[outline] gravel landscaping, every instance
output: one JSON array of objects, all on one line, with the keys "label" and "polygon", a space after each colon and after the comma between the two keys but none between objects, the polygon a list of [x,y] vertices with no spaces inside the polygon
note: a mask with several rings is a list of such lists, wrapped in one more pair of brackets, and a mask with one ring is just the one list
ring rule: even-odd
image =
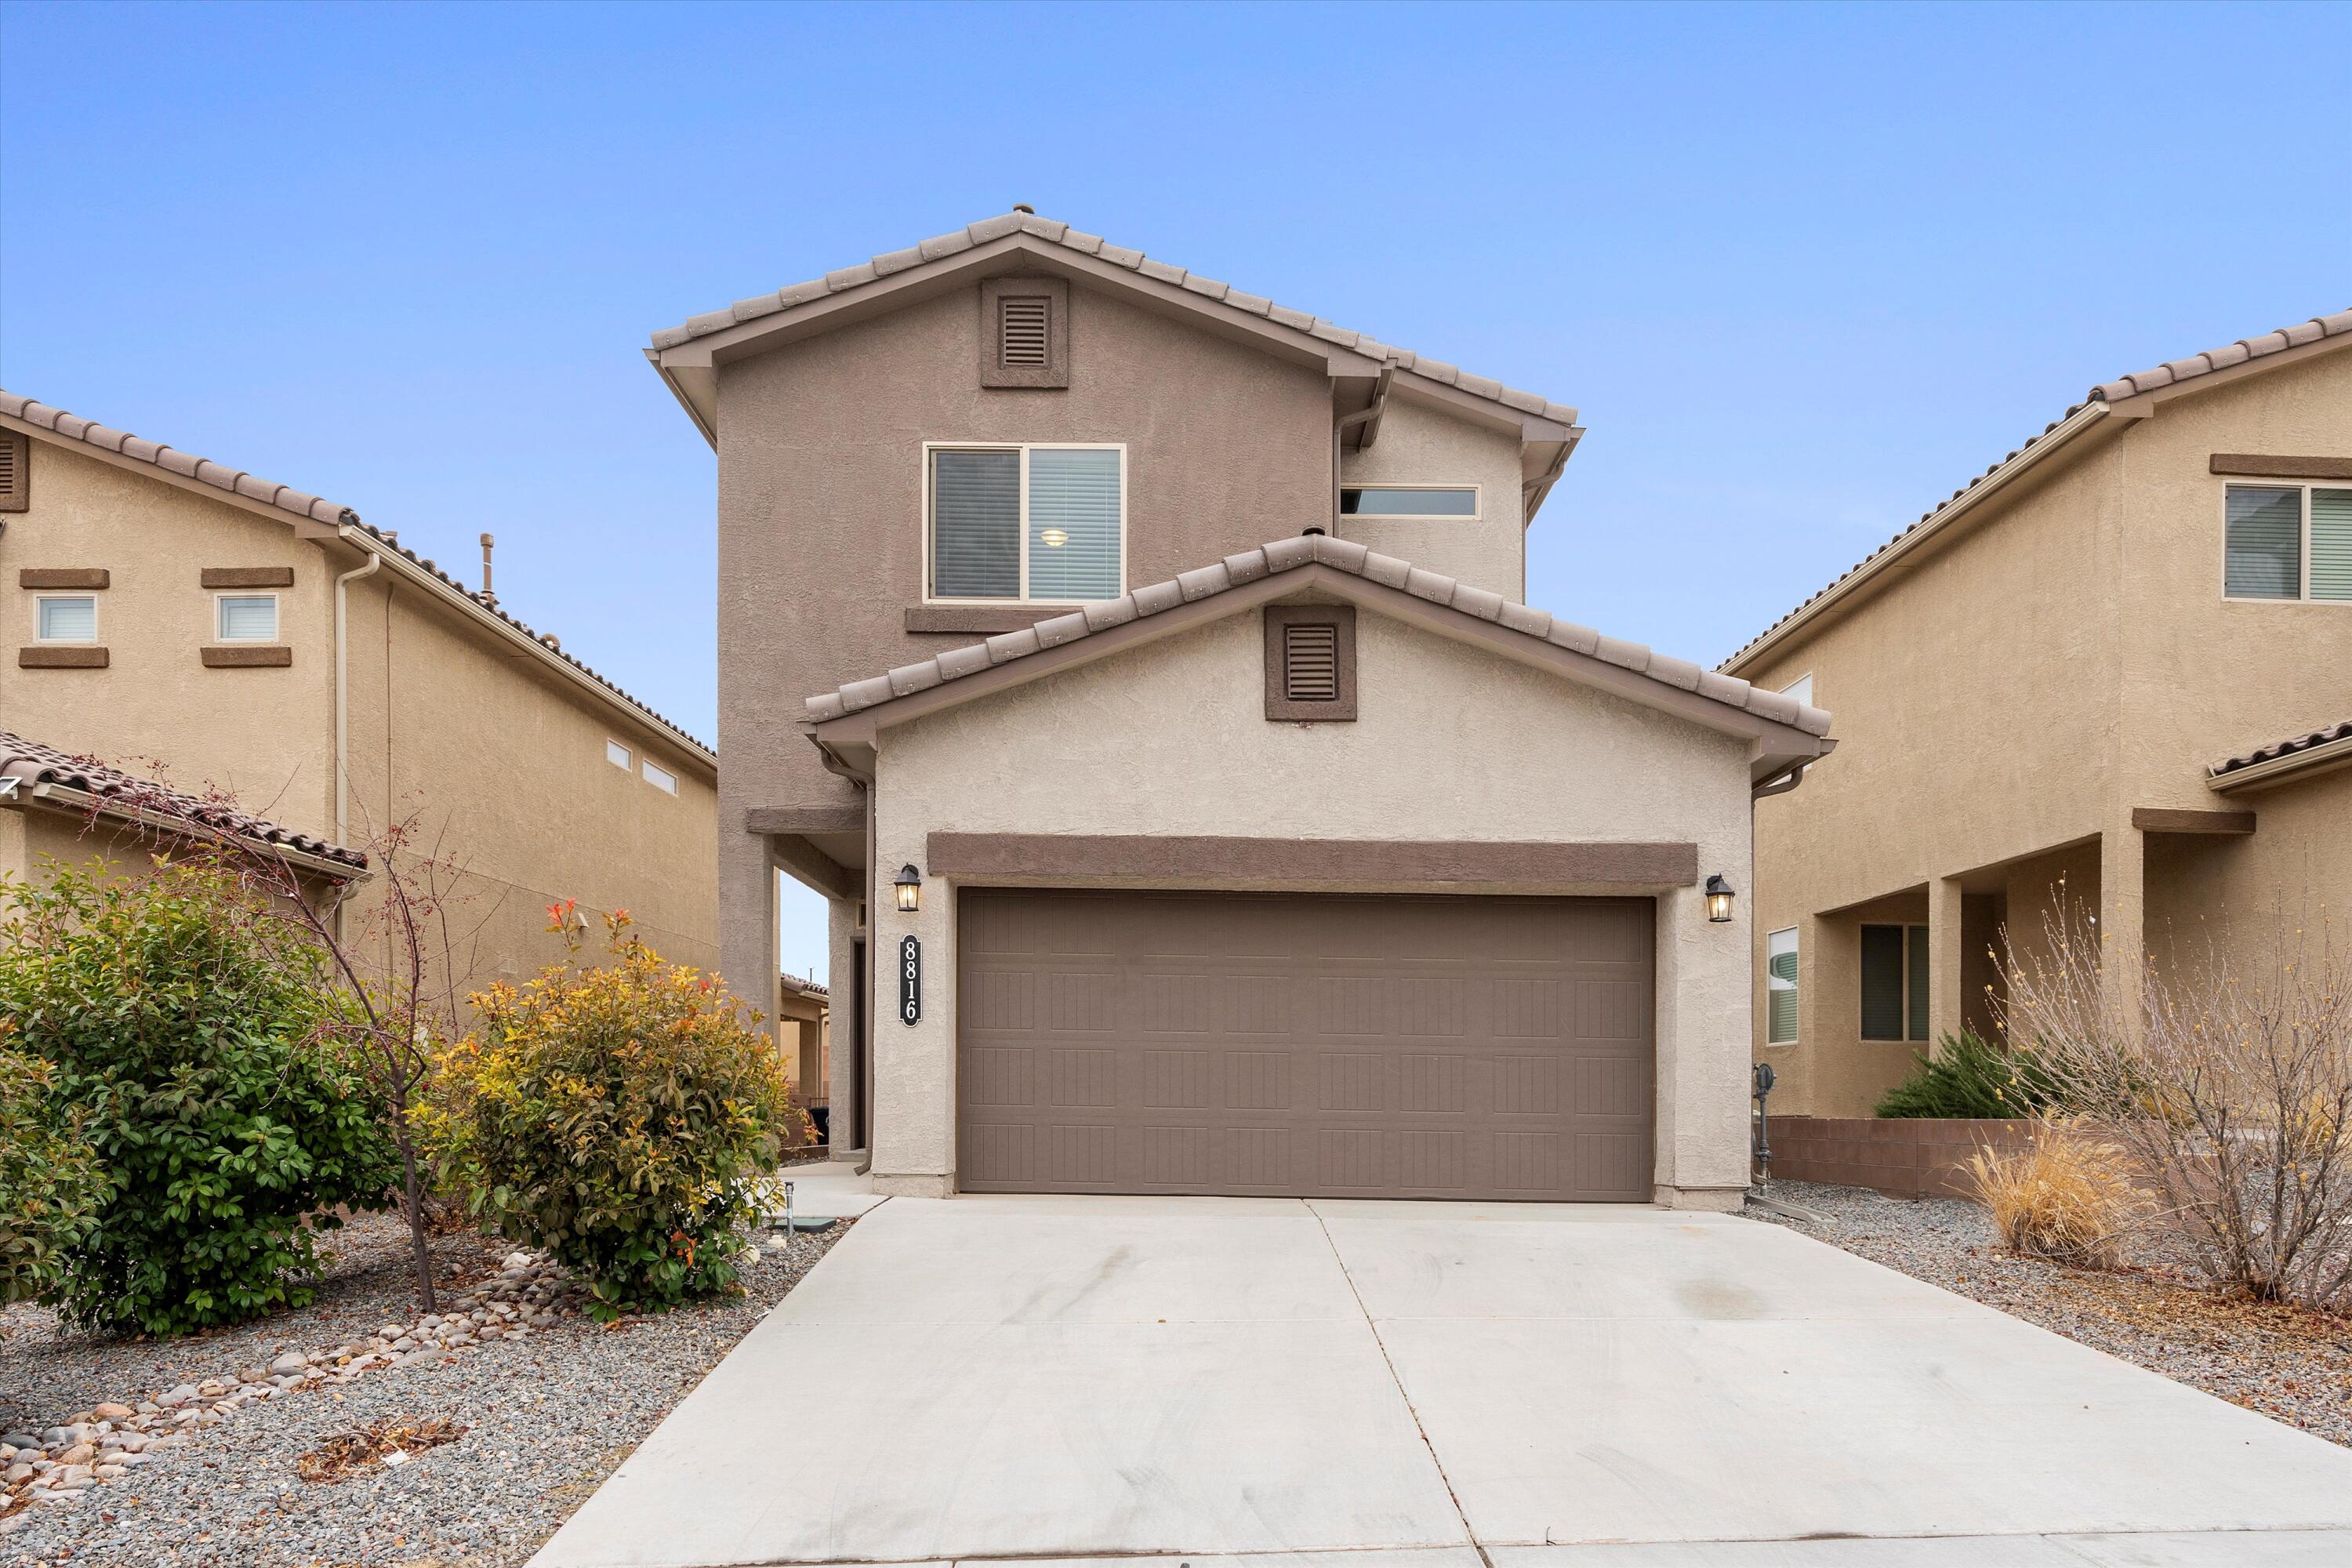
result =
[{"label": "gravel landscaping", "polygon": [[[448,1320],[419,1329],[404,1225],[394,1215],[363,1215],[327,1239],[335,1256],[314,1306],[239,1328],[163,1342],[60,1334],[52,1312],[26,1305],[0,1312],[0,1426],[16,1437],[64,1438],[94,1471],[66,1482],[58,1447],[26,1450],[52,1467],[42,1481],[85,1486],[75,1498],[31,1503],[0,1522],[0,1563],[284,1568],[383,1563],[431,1568],[520,1566],[846,1229],[846,1221],[819,1234],[765,1238],[740,1296],[602,1327],[577,1314],[552,1268],[471,1233],[440,1237],[434,1246]],[[457,1310],[479,1300],[479,1320]],[[341,1479],[306,1482],[303,1470]]]},{"label": "gravel landscaping", "polygon": [[1822,1215],[1822,1224],[1789,1217],[1749,1204],[1748,1217],[1780,1224],[2334,1442],[2352,1447],[2352,1321],[2302,1310],[2217,1296],[2150,1243],[2138,1247],[2130,1268],[2114,1272],[2081,1270],[2018,1256],[2001,1248],[1988,1216],[1979,1205],[1954,1199],[1899,1200],[1864,1189],[1776,1180],[1771,1196]]}]

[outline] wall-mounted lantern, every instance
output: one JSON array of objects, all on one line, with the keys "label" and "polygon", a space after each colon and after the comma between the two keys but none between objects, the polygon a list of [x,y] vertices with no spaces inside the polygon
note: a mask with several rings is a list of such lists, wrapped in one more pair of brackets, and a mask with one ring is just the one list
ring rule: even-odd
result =
[{"label": "wall-mounted lantern", "polygon": [[1708,876],[1705,887],[1708,921],[1713,923],[1727,923],[1731,921],[1733,902],[1735,896],[1734,889],[1720,874]]},{"label": "wall-mounted lantern", "polygon": [[910,913],[919,911],[923,875],[913,864],[906,864],[895,879],[898,910],[901,912]]}]

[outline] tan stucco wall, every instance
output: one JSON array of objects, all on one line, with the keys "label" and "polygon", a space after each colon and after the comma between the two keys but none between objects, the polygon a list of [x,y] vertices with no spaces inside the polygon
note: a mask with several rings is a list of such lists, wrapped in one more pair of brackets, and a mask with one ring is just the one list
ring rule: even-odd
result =
[{"label": "tan stucco wall", "polygon": [[2258,829],[2250,837],[2181,837],[2168,842],[2168,854],[2150,859],[2147,889],[2148,944],[2158,967],[2194,981],[2217,962],[2243,976],[2266,960],[2270,938],[2282,926],[2315,931],[2327,925],[2337,946],[2352,942],[2352,767],[2342,766],[2260,792],[2237,795],[2221,805],[2256,812]]},{"label": "tan stucco wall", "polygon": [[[0,727],[146,773],[152,758],[166,781],[185,788],[226,787],[247,808],[319,837],[334,837],[332,578],[364,560],[347,545],[299,539],[289,525],[36,438],[32,507],[0,533],[0,585],[16,634],[0,660]],[[562,952],[544,925],[546,903],[574,897],[588,910],[627,908],[665,957],[710,967],[717,962],[716,793],[709,773],[644,725],[609,710],[439,605],[385,566],[350,588],[350,836],[420,810],[443,855],[469,867],[468,895],[452,913],[472,955],[458,963],[476,979],[527,973]],[[205,668],[198,651],[211,639],[214,592],[198,584],[204,567],[289,566],[295,584],[280,595],[280,640],[293,651],[290,668]],[[110,585],[98,592],[105,670],[20,669],[14,648],[30,641],[35,592],[17,587],[20,569],[106,567]],[[675,799],[604,760],[608,733],[679,778]]]},{"label": "tan stucco wall", "polygon": [[[1361,610],[1358,615],[1359,721],[1307,727],[1265,720],[1261,619],[1253,612],[884,731],[877,772],[879,864],[924,863],[926,835],[934,830],[1397,839],[1696,841],[1702,870],[1746,864],[1748,816],[1746,752],[1742,742]],[[1695,1189],[1743,1187],[1748,1176],[1746,924],[1708,925],[1695,888],[1661,897],[1658,916],[1658,1182]],[[953,889],[934,879],[914,917],[877,902],[876,1173],[916,1190],[953,1184],[955,923]],[[899,1024],[890,955],[909,931],[923,940],[928,974],[922,1023]]]},{"label": "tan stucco wall", "polygon": [[1424,568],[1524,602],[1526,598],[1518,440],[1516,436],[1470,424],[1430,405],[1392,394],[1371,448],[1342,453],[1342,485],[1381,484],[1447,485],[1475,484],[1480,487],[1480,517],[1472,521],[1394,521],[1373,518],[1349,518],[1339,523],[1338,534]]},{"label": "tan stucco wall", "polygon": [[[2171,862],[2231,855],[2184,838],[2145,836],[2130,826],[2133,807],[2263,810],[2260,799],[2224,799],[2205,787],[2206,767],[2219,758],[2352,715],[2352,605],[2225,603],[2221,591],[2223,478],[2209,471],[2214,452],[2352,456],[2352,353],[2334,352],[2161,404],[2147,419],[2112,421],[1867,597],[1731,671],[1776,689],[1811,673],[1814,702],[1834,713],[1839,746],[1796,793],[1758,805],[1756,986],[1762,991],[1762,933],[1803,926],[1801,1045],[1769,1050],[1782,1080],[1775,1109],[1824,1115],[1864,1114],[1888,1078],[1841,1026],[1857,983],[1839,952],[1813,953],[1820,916],[1908,889],[2005,895],[2011,931],[2038,933],[2042,904],[2006,863],[2072,844],[2070,888],[2092,887],[2108,931],[2134,931],[2147,921],[2189,918]],[[2325,814],[2263,816],[2249,866],[2300,863],[2303,835],[2326,833]],[[1938,978],[1937,1032],[1958,1020],[1961,987]]]}]

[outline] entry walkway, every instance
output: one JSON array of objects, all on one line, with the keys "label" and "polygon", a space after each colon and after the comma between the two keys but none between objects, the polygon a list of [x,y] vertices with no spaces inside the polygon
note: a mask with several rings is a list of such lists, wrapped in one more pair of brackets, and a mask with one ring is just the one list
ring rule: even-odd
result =
[{"label": "entry walkway", "polygon": [[967,1197],[881,1203],[730,1356],[541,1552],[535,1568],[710,1568],[715,1565],[1167,1559],[1209,1568],[2080,1568],[2084,1564],[2279,1565],[2352,1563],[2352,1453],[1776,1226],[1639,1207],[1080,1197]]}]

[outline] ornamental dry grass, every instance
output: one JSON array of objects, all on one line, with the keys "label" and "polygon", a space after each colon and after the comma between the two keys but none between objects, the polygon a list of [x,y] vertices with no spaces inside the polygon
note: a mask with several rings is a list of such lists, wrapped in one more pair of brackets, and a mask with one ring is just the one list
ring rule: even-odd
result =
[{"label": "ornamental dry grass", "polygon": [[2196,963],[2169,968],[2109,951],[2087,912],[2063,908],[2046,920],[2044,943],[2022,954],[2013,942],[2001,966],[2008,994],[1998,1001],[2007,1039],[2032,1048],[2061,1088],[2060,1100],[2111,1138],[2153,1201],[2152,1217],[2210,1282],[2264,1301],[2285,1301],[2335,1312],[2352,1310],[2352,939],[2329,925],[2276,918],[2251,962],[2210,945]]},{"label": "ornamental dry grass", "polygon": [[1969,1194],[1987,1209],[2004,1244],[2017,1253],[2084,1268],[2116,1268],[2124,1265],[2123,1233],[2147,1208],[2145,1198],[2133,1181],[2124,1150],[2063,1121],[2049,1117],[2037,1121],[2028,1143],[2011,1151],[1981,1148],[1962,1171]]}]

